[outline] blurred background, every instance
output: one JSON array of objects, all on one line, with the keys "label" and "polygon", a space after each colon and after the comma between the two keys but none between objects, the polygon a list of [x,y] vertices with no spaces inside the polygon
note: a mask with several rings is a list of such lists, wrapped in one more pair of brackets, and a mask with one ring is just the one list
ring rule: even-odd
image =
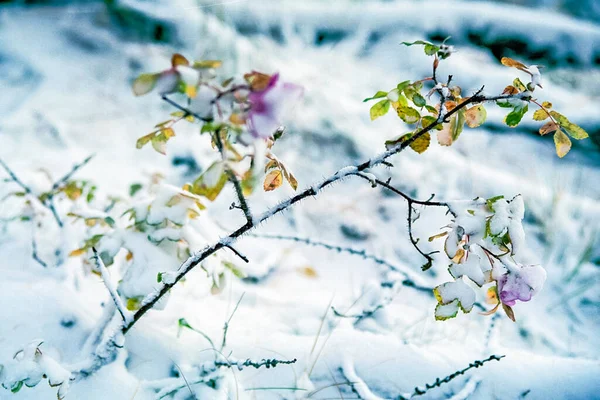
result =
[{"label": "blurred background", "polygon": [[[120,192],[158,171],[177,186],[193,179],[214,160],[209,144],[192,126],[181,126],[164,157],[149,149],[135,150],[135,141],[174,110],[154,96],[135,99],[129,86],[139,73],[165,70],[174,51],[193,59],[221,59],[223,77],[255,70],[280,73],[284,79],[305,86],[304,104],[298,106],[276,151],[295,173],[302,188],[348,164],[359,162],[383,150],[384,142],[408,130],[400,120],[390,115],[371,123],[368,106],[361,101],[379,90],[388,90],[401,81],[428,77],[432,66],[420,48],[400,46],[401,41],[449,39],[459,51],[440,65],[439,76],[451,75],[464,92],[474,92],[484,84],[486,94],[499,93],[521,73],[498,62],[505,55],[529,64],[543,64],[543,88],[535,94],[588,131],[591,139],[574,142],[572,151],[562,160],[555,155],[552,136],[538,136],[539,123],[527,116],[518,128],[507,128],[502,121],[505,111],[490,105],[484,127],[466,131],[450,149],[435,145],[423,155],[405,151],[392,159],[394,168],[377,172],[417,198],[459,199],[524,194],[528,251],[526,263],[544,265],[549,277],[542,294],[517,307],[517,324],[502,317],[491,326],[489,317],[470,314],[442,324],[433,321],[434,298],[404,288],[376,320],[348,330],[331,322],[327,326],[333,334],[311,379],[324,385],[335,382],[336,367],[347,355],[361,360],[355,369],[379,397],[390,398],[465,364],[491,348],[509,356],[496,366],[490,366],[473,398],[516,399],[599,398],[597,377],[600,342],[600,141],[600,0],[433,1],[375,0],[296,1],[278,0],[55,0],[0,0],[0,156],[16,171],[36,170],[65,171],[75,162],[94,152],[97,158],[80,173],[107,192]],[[247,321],[232,332],[232,342],[253,351],[263,346],[294,354],[309,349],[329,300],[342,309],[360,298],[359,307],[380,300],[364,295],[367,286],[378,285],[378,276],[359,260],[286,243],[287,261],[277,261],[284,272],[254,289],[240,282],[227,297],[198,301],[197,317],[207,331],[218,332],[235,293],[248,292]],[[265,232],[285,232],[368,249],[418,272],[423,262],[407,240],[405,203],[359,182],[345,182],[302,204],[261,229]],[[29,302],[28,290],[15,292],[16,283],[37,270],[26,272],[31,248],[25,228],[8,227],[0,231],[0,251],[3,257],[3,304],[16,304],[8,318],[20,322],[19,304]],[[67,349],[72,338],[40,314],[37,324],[0,331],[0,347],[5,354],[27,336],[51,335]],[[114,392],[115,399],[129,399],[138,381],[162,378],[161,371],[130,360]],[[265,274],[272,266],[267,242],[250,239],[240,245],[254,261],[248,267],[250,274]],[[419,237],[428,238],[448,222],[443,215],[434,214],[417,225]],[[288,189],[251,197],[253,208],[259,211],[292,194]],[[424,276],[432,285],[449,279],[442,259]],[[231,226],[230,202],[223,199],[210,207],[226,226]],[[47,304],[77,314],[72,303],[59,302],[53,289],[44,294]],[[101,377],[73,398],[100,398]],[[432,393],[430,398],[448,398],[460,391],[460,383],[450,389]],[[292,272],[308,264],[318,273],[314,280]],[[169,353],[168,336],[156,336],[157,352]],[[351,390],[331,389],[330,398],[354,398]],[[293,398],[271,391],[251,394],[255,398]],[[253,379],[272,384],[283,377],[265,374]],[[36,391],[21,392],[18,398],[45,398]],[[190,302],[189,289],[172,301]]]}]

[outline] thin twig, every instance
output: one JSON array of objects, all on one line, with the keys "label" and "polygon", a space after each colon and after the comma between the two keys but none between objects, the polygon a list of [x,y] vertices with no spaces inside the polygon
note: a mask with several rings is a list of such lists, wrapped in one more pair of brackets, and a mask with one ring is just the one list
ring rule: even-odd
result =
[{"label": "thin twig", "polygon": [[219,130],[218,132],[214,132],[215,143],[221,155],[223,162],[225,166],[228,179],[233,185],[239,202],[239,207],[243,212],[247,222],[247,224],[253,224],[253,219],[252,214],[250,208],[243,192],[242,186],[235,173],[229,166],[227,161],[226,152]]},{"label": "thin twig", "polygon": [[225,348],[226,344],[227,335],[229,327],[229,324],[231,321],[243,299],[245,292],[240,296],[240,297],[230,316],[226,322],[224,323],[223,332],[223,336],[221,346],[221,352]]},{"label": "thin twig", "polygon": [[423,286],[416,283],[415,280],[419,278],[412,273],[413,272],[399,266],[395,265],[384,259],[376,256],[363,249],[357,249],[350,247],[345,247],[307,238],[286,235],[270,234],[260,234],[252,233],[247,236],[258,238],[277,240],[291,241],[304,244],[309,246],[320,247],[340,253],[345,253],[361,257],[362,259],[372,261],[387,268],[392,271],[402,274],[405,279],[401,282],[403,286],[410,287],[425,292],[432,293],[432,288]]},{"label": "thin twig", "polygon": [[229,245],[224,246],[227,247],[229,249],[241,259],[246,263],[249,263],[249,259],[244,255],[242,254],[236,249],[233,246]]},{"label": "thin twig", "polygon": [[35,222],[32,222],[32,258],[42,266],[42,267],[47,268],[48,264],[39,257],[37,249],[37,244],[35,236],[35,230],[34,225],[35,227]]},{"label": "thin twig", "polygon": [[110,276],[107,269],[96,250],[93,246],[92,248],[93,252],[93,257],[95,261],[96,266],[100,273],[104,283],[114,303],[124,322],[127,323],[131,321],[133,315],[125,306],[115,288],[112,284],[110,280]]}]

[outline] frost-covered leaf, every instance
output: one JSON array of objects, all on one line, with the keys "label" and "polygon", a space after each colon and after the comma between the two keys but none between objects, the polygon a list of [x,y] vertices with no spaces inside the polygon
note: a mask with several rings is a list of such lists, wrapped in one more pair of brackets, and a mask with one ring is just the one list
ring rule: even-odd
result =
[{"label": "frost-covered leaf", "polygon": [[263,188],[265,192],[271,191],[281,186],[283,182],[283,174],[281,170],[277,169],[270,172],[266,176],[263,184]]},{"label": "frost-covered leaf", "polygon": [[435,309],[435,319],[441,321],[447,320],[456,317],[458,313],[459,307],[459,300],[455,300],[450,303],[446,304],[438,304]]},{"label": "frost-covered leaf", "polygon": [[461,279],[452,282],[448,282],[438,286],[434,290],[434,294],[439,303],[443,305],[451,303],[458,299],[458,306],[466,313],[470,312],[475,302],[476,298],[475,292]]},{"label": "frost-covered leaf", "polygon": [[474,128],[478,127],[484,123],[487,117],[487,111],[483,105],[479,104],[468,109],[465,113],[465,119],[466,123],[470,128]]},{"label": "frost-covered leaf", "polygon": [[579,140],[584,139],[589,137],[586,131],[579,126],[569,121],[567,117],[555,111],[550,111],[550,113],[554,118],[559,125],[565,130],[567,134],[573,138]]},{"label": "frost-covered leaf", "polygon": [[162,134],[157,135],[153,136],[151,140],[152,146],[157,152],[161,154],[166,155],[166,148],[167,138]]},{"label": "frost-covered leaf", "polygon": [[569,152],[571,148],[571,141],[568,137],[562,130],[558,129],[554,135],[554,139],[556,150],[557,155],[561,158],[565,156]]},{"label": "frost-covered leaf", "polygon": [[397,110],[397,114],[402,120],[408,124],[412,124],[417,122],[420,118],[420,113],[415,109],[411,107],[405,106],[400,106]]},{"label": "frost-covered leaf", "polygon": [[388,111],[390,107],[391,102],[389,100],[385,99],[378,102],[371,107],[370,112],[370,117],[372,121],[386,114]]}]

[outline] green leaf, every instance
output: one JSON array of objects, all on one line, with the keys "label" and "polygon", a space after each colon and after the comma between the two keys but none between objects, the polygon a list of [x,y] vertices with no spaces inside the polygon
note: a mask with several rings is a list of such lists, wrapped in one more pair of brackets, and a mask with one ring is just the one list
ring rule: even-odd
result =
[{"label": "green leaf", "polygon": [[414,93],[412,100],[415,105],[419,107],[423,107],[426,105],[426,101],[424,97],[421,94],[417,93],[415,95]]},{"label": "green leaf", "polygon": [[523,106],[515,107],[505,118],[504,122],[510,127],[516,127],[520,122],[525,114],[527,113],[528,109],[528,105],[526,104]]},{"label": "green leaf", "polygon": [[403,42],[401,43],[407,46],[418,45],[424,45],[424,48],[425,54],[430,56],[435,54],[438,50],[439,51],[440,47],[433,44],[429,42],[421,40],[416,40],[418,41],[410,42]]},{"label": "green leaf", "polygon": [[409,124],[412,124],[417,122],[420,118],[420,112],[415,109],[411,107],[405,106],[400,106],[397,110],[398,116],[405,122]]},{"label": "green leaf", "polygon": [[378,91],[375,95],[369,98],[364,99],[363,102],[365,102],[376,99],[385,97],[387,96],[387,92],[382,91]]},{"label": "green leaf", "polygon": [[425,54],[429,56],[436,54],[440,49],[440,47],[436,45],[430,44],[425,44],[424,49]]},{"label": "green leaf", "polygon": [[458,113],[451,119],[450,126],[450,131],[452,139],[453,142],[457,140],[463,130],[465,122],[464,108],[458,111]]},{"label": "green leaf", "polygon": [[140,190],[143,188],[142,184],[136,183],[132,184],[131,183],[129,190],[129,195],[132,197]]},{"label": "green leaf", "polygon": [[571,122],[563,115],[555,111],[550,111],[550,113],[554,118],[559,125],[573,138],[579,140],[584,139],[589,137],[588,133],[579,126]]},{"label": "green leaf", "polygon": [[[423,117],[422,118],[422,125],[423,127],[427,127],[433,124],[437,121],[437,118],[432,116],[425,116]],[[442,124],[438,124],[433,128],[439,131],[443,129],[443,128]]]},{"label": "green leaf", "polygon": [[389,150],[399,144],[404,142],[409,139],[412,135],[414,133],[410,132],[399,136],[394,139],[388,140],[385,142],[385,146],[387,150]]},{"label": "green leaf", "polygon": [[143,147],[153,139],[156,135],[157,131],[156,131],[148,134],[139,138],[136,143],[136,147],[137,149],[141,149]]},{"label": "green leaf", "polygon": [[23,386],[23,381],[20,381],[11,387],[11,391],[12,393],[16,393],[20,391]]},{"label": "green leaf", "polygon": [[496,196],[486,199],[486,204],[490,211],[494,212],[493,204],[497,201],[501,199],[505,199],[503,195],[498,195],[500,196]]},{"label": "green leaf", "polygon": [[389,111],[390,105],[391,104],[389,100],[385,99],[378,102],[370,108],[370,117],[372,121],[384,115]]},{"label": "green leaf", "polygon": [[412,83],[411,82],[410,80],[407,80],[402,82],[397,85],[397,88],[400,94],[407,86],[408,86]]},{"label": "green leaf", "polygon": [[115,225],[115,221],[112,217],[108,216],[109,217],[105,217],[104,220],[110,227],[114,227]]}]

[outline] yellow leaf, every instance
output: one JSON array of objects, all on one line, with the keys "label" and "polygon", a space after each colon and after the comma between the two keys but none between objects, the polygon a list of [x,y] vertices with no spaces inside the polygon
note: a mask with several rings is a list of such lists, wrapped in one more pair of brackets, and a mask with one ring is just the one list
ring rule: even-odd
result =
[{"label": "yellow leaf", "polygon": [[507,316],[514,322],[516,321],[515,317],[514,312],[511,307],[503,303],[502,302],[502,306]]},{"label": "yellow leaf", "polygon": [[517,68],[522,70],[526,70],[527,66],[520,62],[508,57],[502,57],[501,62],[504,65],[508,67],[512,67]]},{"label": "yellow leaf", "polygon": [[430,237],[429,237],[428,241],[431,242],[436,239],[444,237],[449,233],[448,232],[444,232],[437,234]]},{"label": "yellow leaf", "polygon": [[431,137],[429,132],[425,133],[409,144],[410,148],[419,154],[421,154],[426,151],[429,146],[431,141]]},{"label": "yellow leaf", "polygon": [[471,107],[465,113],[465,122],[470,128],[474,128],[478,127],[484,123],[487,117],[487,112],[484,107],[482,104]]},{"label": "yellow leaf", "polygon": [[136,148],[139,149],[140,149],[153,139],[156,134],[156,132],[151,132],[151,133],[141,137],[137,140],[136,144]]},{"label": "yellow leaf", "polygon": [[552,103],[546,101],[545,100],[542,104],[543,107],[547,109],[549,109],[553,107]]},{"label": "yellow leaf", "polygon": [[173,129],[171,128],[166,128],[162,130],[162,132],[166,139],[168,139],[176,135]]},{"label": "yellow leaf", "polygon": [[[201,61],[195,61],[193,65],[194,68],[199,68],[203,69],[208,68],[218,68],[222,65],[222,61],[218,60],[203,60]],[[222,86],[226,86],[228,85],[224,85]]]},{"label": "yellow leaf", "polygon": [[306,267],[299,268],[299,272],[306,276],[310,278],[316,278],[318,275],[315,269],[309,266],[304,266]]},{"label": "yellow leaf", "polygon": [[126,261],[131,261],[134,257],[133,253],[130,251],[129,250],[126,256]]},{"label": "yellow leaf", "polygon": [[283,175],[281,170],[274,170],[268,173],[264,181],[263,187],[265,192],[271,191],[279,187],[283,182]]},{"label": "yellow leaf", "polygon": [[142,298],[140,297],[131,297],[133,298],[128,298],[126,302],[126,308],[131,311],[134,311],[140,308]]},{"label": "yellow leaf", "polygon": [[155,86],[159,76],[159,74],[142,74],[137,78],[135,80],[132,86],[132,90],[135,96],[139,96],[144,95],[150,92]]},{"label": "yellow leaf", "polygon": [[571,148],[571,141],[566,134],[559,129],[555,132],[554,136],[554,140],[556,148],[557,155],[561,158],[565,156],[569,152]]},{"label": "yellow leaf", "polygon": [[539,109],[535,111],[533,115],[533,119],[537,121],[542,121],[548,118],[548,114],[545,110],[541,109]]},{"label": "yellow leaf", "polygon": [[195,86],[191,85],[186,85],[185,88],[185,94],[190,98],[195,98],[197,94],[197,89]]},{"label": "yellow leaf", "polygon": [[171,61],[172,67],[175,67],[181,65],[185,66],[189,66],[189,61],[182,55],[178,53],[175,53],[172,57]]},{"label": "yellow leaf", "polygon": [[452,258],[452,262],[456,263],[456,264],[460,263],[462,259],[465,255],[465,251],[463,248],[459,248],[456,253],[454,257]]},{"label": "yellow leaf", "polygon": [[558,129],[558,125],[553,121],[550,121],[545,124],[539,129],[539,134],[542,135],[542,136],[555,131]]},{"label": "yellow leaf", "polygon": [[486,303],[489,304],[497,305],[499,302],[497,291],[497,287],[495,286],[491,286],[493,287],[488,288],[486,295]]},{"label": "yellow leaf", "polygon": [[80,248],[75,250],[74,250],[69,253],[69,257],[76,257],[82,255],[86,253],[86,249],[84,248]]}]

